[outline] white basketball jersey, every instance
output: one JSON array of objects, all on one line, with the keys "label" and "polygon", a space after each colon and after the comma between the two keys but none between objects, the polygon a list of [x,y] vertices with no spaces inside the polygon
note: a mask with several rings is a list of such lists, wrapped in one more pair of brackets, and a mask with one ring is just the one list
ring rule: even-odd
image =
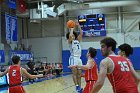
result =
[{"label": "white basketball jersey", "polygon": [[81,49],[80,42],[77,40],[72,40],[72,44],[70,44],[70,50],[71,56],[79,56],[80,58],[81,54]]}]

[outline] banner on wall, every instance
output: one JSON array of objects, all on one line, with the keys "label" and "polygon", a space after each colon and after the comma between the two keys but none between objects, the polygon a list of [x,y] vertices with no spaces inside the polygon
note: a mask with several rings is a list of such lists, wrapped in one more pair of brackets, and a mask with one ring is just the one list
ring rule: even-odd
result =
[{"label": "banner on wall", "polygon": [[16,51],[12,50],[11,53],[11,59],[13,55],[14,56],[15,55],[20,56],[21,61],[29,61],[32,57],[33,59],[33,54],[31,52],[27,51]]},{"label": "banner on wall", "polygon": [[6,39],[7,43],[10,43],[11,41],[11,25],[10,21],[11,23],[10,19],[11,21],[11,16],[6,13],[5,12],[5,17],[6,23],[5,21],[6,25]]},{"label": "banner on wall", "polygon": [[5,17],[6,23],[5,21],[6,25],[6,40],[9,45],[10,42],[14,42],[18,40],[17,34],[18,36],[17,29],[17,17],[9,15],[8,13],[5,13]]},{"label": "banner on wall", "polygon": [[16,9],[16,0],[8,0],[8,7],[14,9]]},{"label": "banner on wall", "polygon": [[0,50],[0,63],[4,63],[5,61],[4,50]]},{"label": "banner on wall", "polygon": [[17,31],[17,17],[13,16],[11,18],[11,41],[17,41],[17,37],[18,39],[17,34],[18,34]]}]

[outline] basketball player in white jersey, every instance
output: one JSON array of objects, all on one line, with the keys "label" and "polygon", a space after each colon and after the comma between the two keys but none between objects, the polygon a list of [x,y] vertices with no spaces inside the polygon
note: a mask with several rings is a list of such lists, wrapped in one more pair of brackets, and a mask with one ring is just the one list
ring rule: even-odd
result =
[{"label": "basketball player in white jersey", "polygon": [[[74,30],[74,28],[70,28],[70,32],[68,32],[66,36],[70,47],[70,52],[71,54],[69,60],[69,66],[80,65],[82,65],[82,62],[80,58],[81,56],[81,47],[80,42],[82,39],[82,37],[83,33],[81,28],[79,24],[80,23],[76,23],[76,27],[77,25],[80,30],[80,34],[78,36],[77,34]],[[72,75],[74,83],[76,87],[76,91],[79,93],[83,93],[80,91],[82,91],[81,86],[81,71],[82,73],[81,69],[74,67],[72,69],[71,67],[72,73],[74,75]]]}]

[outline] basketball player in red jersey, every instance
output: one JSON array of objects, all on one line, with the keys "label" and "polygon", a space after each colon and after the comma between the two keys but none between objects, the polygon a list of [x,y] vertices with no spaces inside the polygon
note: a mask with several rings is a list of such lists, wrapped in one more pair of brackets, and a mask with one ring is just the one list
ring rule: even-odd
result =
[{"label": "basketball player in red jersey", "polygon": [[[86,85],[82,93],[90,93],[90,92],[92,88],[96,82],[98,77],[97,72],[97,66],[95,60],[93,59],[96,55],[97,53],[96,49],[95,49],[91,47],[88,49],[87,56],[88,60],[86,65],[77,65],[76,67],[81,69],[84,70],[85,70],[85,77]],[[72,67],[71,65],[70,67]]]},{"label": "basketball player in red jersey", "polygon": [[119,48],[118,54],[124,57],[129,61],[131,66],[131,70],[133,73],[132,74],[134,77],[137,84],[137,86],[140,81],[140,78],[134,69],[130,59],[128,57],[133,54],[133,49],[129,44],[123,43],[125,44],[121,44],[118,48]]},{"label": "basketball player in red jersey", "polygon": [[90,93],[92,89],[92,88],[96,82],[98,77],[97,72],[97,66],[95,60],[93,59],[96,55],[97,53],[96,49],[95,49],[91,47],[88,49],[88,52],[87,54],[88,60],[86,65],[80,65],[82,66],[78,65],[77,67],[83,69],[81,70],[85,70],[85,77],[86,85],[82,93]]},{"label": "basketball player in red jersey", "polygon": [[92,93],[98,93],[99,91],[102,87],[104,83],[106,75],[107,75],[108,78],[113,88],[114,93],[138,93],[138,90],[137,85],[132,74],[133,72],[132,70],[131,72],[131,67],[129,61],[125,58],[121,56],[117,55],[114,54],[116,48],[116,44],[117,44],[115,40],[114,39],[110,37],[107,37],[102,40],[101,40],[100,44],[101,42],[101,49],[102,55],[106,57],[106,58],[103,59],[100,64],[100,72],[98,76],[98,79],[96,83],[91,92]]},{"label": "basketball player in red jersey", "polygon": [[7,93],[26,93],[22,85],[21,84],[22,82],[21,77],[22,79],[22,74],[25,74],[28,78],[33,79],[34,78],[43,77],[43,75],[32,75],[27,72],[25,68],[24,70],[24,68],[20,67],[20,57],[18,56],[14,56],[12,57],[13,65],[9,66],[9,68],[8,68],[2,73],[0,73],[0,77],[6,75],[8,72],[9,78],[9,92]]}]

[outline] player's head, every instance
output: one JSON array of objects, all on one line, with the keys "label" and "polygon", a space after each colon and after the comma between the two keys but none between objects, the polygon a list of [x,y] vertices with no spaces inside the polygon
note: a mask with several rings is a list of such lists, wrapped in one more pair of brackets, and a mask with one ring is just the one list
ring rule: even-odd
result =
[{"label": "player's head", "polygon": [[33,62],[33,58],[30,58],[30,62]]},{"label": "player's head", "polygon": [[19,64],[20,60],[20,57],[18,56],[13,56],[12,59],[13,64]]},{"label": "player's head", "polygon": [[108,53],[115,52],[117,43],[113,38],[109,37],[106,37],[100,41],[101,47],[101,51],[103,56],[108,56],[110,54]]},{"label": "player's head", "polygon": [[[74,30],[73,32],[73,36],[71,36],[75,39],[77,39],[78,36],[76,32]],[[69,39],[70,32],[69,31],[66,35],[66,38]]]},{"label": "player's head", "polygon": [[90,47],[88,50],[87,57],[91,56],[89,57],[94,58],[96,56],[97,52],[95,48]]},{"label": "player's head", "polygon": [[119,49],[118,54],[122,56],[128,57],[133,54],[133,48],[128,44],[125,43],[123,44],[118,47]]}]

